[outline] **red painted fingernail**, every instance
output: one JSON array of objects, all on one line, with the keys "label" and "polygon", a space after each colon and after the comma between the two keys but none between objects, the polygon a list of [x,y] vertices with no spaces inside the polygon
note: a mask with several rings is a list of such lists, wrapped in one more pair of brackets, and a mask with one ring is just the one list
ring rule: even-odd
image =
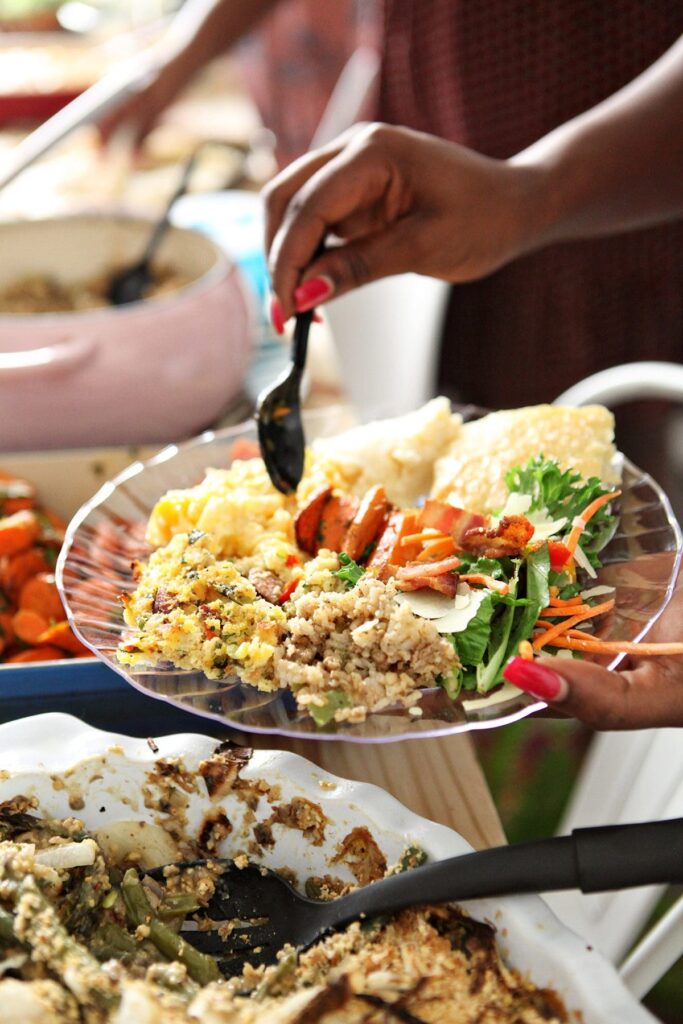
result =
[{"label": "red painted fingernail", "polygon": [[305,282],[295,289],[294,293],[295,307],[298,312],[304,312],[311,309],[320,302],[330,297],[334,289],[331,281],[325,277],[316,277]]},{"label": "red painted fingernail", "polygon": [[526,692],[545,701],[557,702],[565,699],[569,691],[567,682],[554,671],[541,664],[518,657],[513,657],[508,663],[503,672],[504,678]]},{"label": "red painted fingernail", "polygon": [[281,305],[277,297],[273,296],[271,299],[270,313],[271,321],[276,332],[280,335],[284,334],[285,324],[284,318]]},{"label": "red painted fingernail", "polygon": [[314,313],[312,319],[314,323],[323,323],[323,317],[317,313]]}]

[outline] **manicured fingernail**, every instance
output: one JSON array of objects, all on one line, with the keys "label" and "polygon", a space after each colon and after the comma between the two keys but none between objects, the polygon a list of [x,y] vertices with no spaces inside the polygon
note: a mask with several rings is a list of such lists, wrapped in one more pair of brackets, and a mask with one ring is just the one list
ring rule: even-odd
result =
[{"label": "manicured fingernail", "polygon": [[295,289],[294,293],[295,307],[298,312],[304,312],[311,309],[320,302],[330,297],[333,291],[333,285],[329,278],[323,277],[316,277],[305,282]]},{"label": "manicured fingernail", "polygon": [[504,678],[526,692],[543,700],[553,702],[563,701],[567,696],[569,691],[567,681],[552,670],[541,664],[518,657],[514,657],[508,663],[503,672]]},{"label": "manicured fingernail", "polygon": [[285,324],[284,318],[281,305],[277,297],[273,296],[271,299],[270,313],[271,321],[276,332],[280,335],[284,334]]},{"label": "manicured fingernail", "polygon": [[314,313],[312,319],[313,323],[323,323],[323,317],[316,313]]}]

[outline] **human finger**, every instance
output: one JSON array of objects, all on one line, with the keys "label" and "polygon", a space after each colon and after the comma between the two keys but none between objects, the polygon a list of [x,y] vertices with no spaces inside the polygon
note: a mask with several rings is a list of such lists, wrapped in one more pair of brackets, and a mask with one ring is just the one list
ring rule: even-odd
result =
[{"label": "human finger", "polygon": [[545,658],[535,662],[513,657],[502,673],[508,681],[565,714],[575,717],[593,729],[616,730],[683,725],[683,662],[679,659],[653,657],[640,663],[633,669],[618,672],[608,670],[594,663],[577,659]]},{"label": "human finger", "polygon": [[265,185],[261,192],[265,209],[265,250],[269,252],[290,200],[313,174],[343,150],[350,140],[360,129],[361,125],[355,125],[325,146],[305,154],[290,164]]},{"label": "human finger", "polygon": [[[270,264],[273,287],[287,315],[294,311],[293,294],[305,270],[308,278],[314,276],[320,269],[319,265],[312,266],[313,256],[321,241],[337,223],[373,205],[380,200],[388,207],[387,220],[393,219],[396,203],[392,196],[392,176],[387,162],[373,159],[373,155],[367,151],[352,153],[344,151],[317,171],[294,196],[288,206],[270,251]],[[327,265],[329,269],[340,264],[331,248]],[[368,278],[360,265],[355,279],[361,284]],[[352,259],[356,251],[347,246],[347,256]],[[340,288],[349,281],[340,277],[338,283]]]}]

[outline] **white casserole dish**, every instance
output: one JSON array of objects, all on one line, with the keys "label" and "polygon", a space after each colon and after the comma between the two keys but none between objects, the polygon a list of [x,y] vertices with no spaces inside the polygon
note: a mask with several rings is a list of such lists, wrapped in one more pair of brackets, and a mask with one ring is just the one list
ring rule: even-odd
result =
[{"label": "white casserole dish", "polygon": [[[116,445],[171,441],[194,434],[215,421],[243,386],[253,337],[253,310],[237,268],[213,241],[193,230],[173,227],[159,248],[158,263],[191,280],[187,285],[165,295],[121,307],[53,313],[0,314],[0,451],[92,445]],[[84,214],[51,219],[0,224],[0,289],[29,276],[51,277],[68,284],[86,281],[138,260],[152,228],[147,220],[119,215]]]},{"label": "white casserole dish", "polygon": [[[70,716],[51,713],[0,725],[0,802],[20,794],[37,796],[43,813],[60,817],[76,814],[92,829],[112,821],[137,819],[153,824],[157,819],[148,794],[142,800],[141,786],[153,787],[150,776],[156,760],[181,757],[190,773],[216,749],[216,740],[193,734],[157,738],[158,751],[154,752],[146,741],[98,731]],[[243,779],[262,779],[280,787],[280,800],[300,795],[320,805],[330,822],[320,847],[303,841],[299,832],[274,825],[275,846],[261,858],[270,868],[294,867],[300,880],[329,871],[336,845],[352,827],[366,825],[391,864],[410,843],[422,847],[433,860],[471,851],[471,847],[456,832],[415,815],[378,787],[333,777],[298,755],[275,751],[256,751],[239,776]],[[629,994],[611,964],[566,928],[554,916],[540,897],[529,896],[495,900],[472,901],[464,905],[473,916],[495,925],[504,958],[539,986],[554,988],[576,1020],[586,1024],[653,1024],[655,1018]],[[247,805],[229,793],[212,801],[200,776],[186,807],[187,832],[195,835],[207,811],[222,807],[233,825],[233,831],[218,849],[233,856],[242,849],[240,827]],[[266,797],[258,804],[257,819],[268,817],[271,808]],[[334,864],[334,873],[344,877],[344,865]]]}]

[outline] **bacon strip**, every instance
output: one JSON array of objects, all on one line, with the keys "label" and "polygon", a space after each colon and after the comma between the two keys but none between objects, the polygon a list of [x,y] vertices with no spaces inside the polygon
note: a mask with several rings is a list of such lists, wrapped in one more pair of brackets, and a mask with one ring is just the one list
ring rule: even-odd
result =
[{"label": "bacon strip", "polygon": [[488,528],[478,527],[467,530],[461,539],[461,545],[464,550],[482,557],[495,558],[520,555],[532,537],[534,530],[533,525],[522,515],[504,516],[496,528]]}]

